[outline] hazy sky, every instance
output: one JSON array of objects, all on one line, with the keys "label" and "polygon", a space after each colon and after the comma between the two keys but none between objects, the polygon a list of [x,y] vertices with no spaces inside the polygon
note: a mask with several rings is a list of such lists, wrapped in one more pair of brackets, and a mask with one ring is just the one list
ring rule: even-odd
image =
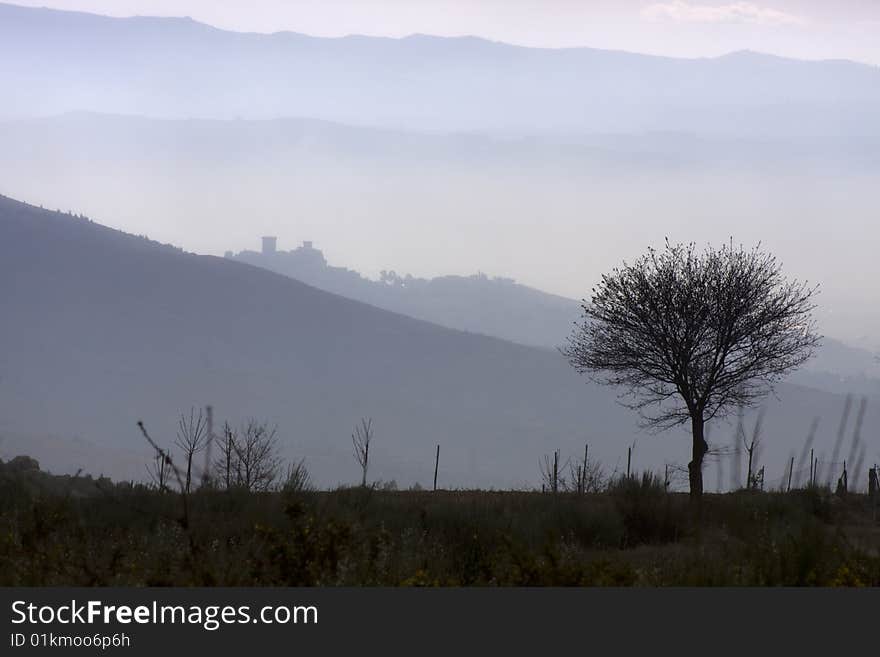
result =
[{"label": "hazy sky", "polygon": [[269,32],[288,30],[321,36],[364,34],[398,37],[413,33],[445,35],[475,35],[513,43],[545,47],[588,46],[679,56],[712,56],[735,50],[748,49],[801,58],[846,58],[880,65],[880,3],[876,0],[358,0],[130,0],[17,0],[14,4],[50,7],[119,16],[143,15],[188,16],[230,30]]}]

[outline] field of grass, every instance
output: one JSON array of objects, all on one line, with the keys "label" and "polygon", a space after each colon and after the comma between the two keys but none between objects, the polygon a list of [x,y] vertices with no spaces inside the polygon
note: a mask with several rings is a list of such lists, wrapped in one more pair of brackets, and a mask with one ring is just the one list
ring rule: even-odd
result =
[{"label": "field of grass", "polygon": [[20,472],[0,467],[0,586],[78,585],[369,586],[597,585],[602,586],[731,585],[880,586],[880,516],[864,494],[838,497],[823,489],[773,493],[745,491],[721,495],[706,495],[698,513],[684,494],[668,493],[651,478],[618,481],[603,492],[582,495],[529,492],[453,491],[393,491],[370,488],[350,488],[317,492],[196,491],[185,499],[179,494],[84,477],[56,477],[35,470]]}]

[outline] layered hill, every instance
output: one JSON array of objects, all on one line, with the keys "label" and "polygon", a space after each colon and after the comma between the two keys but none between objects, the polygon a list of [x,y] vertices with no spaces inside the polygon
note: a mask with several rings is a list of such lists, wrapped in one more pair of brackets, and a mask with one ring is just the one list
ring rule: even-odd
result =
[{"label": "layered hill", "polygon": [[[615,404],[614,392],[583,383],[557,353],[432,325],[324,292],[286,277],[226,259],[192,254],[102,226],[84,218],[48,211],[3,197],[0,201],[0,447],[8,459],[7,445],[45,447],[38,460],[55,459],[54,469],[131,473],[147,455],[134,423],[142,419],[160,443],[171,444],[177,412],[195,405],[214,404],[218,421],[239,422],[251,415],[278,424],[286,456],[306,457],[320,483],[352,481],[356,476],[349,435],[360,416],[373,416],[377,431],[371,477],[428,483],[435,444],[441,444],[441,485],[505,486],[537,483],[537,459],[556,448],[575,456],[588,441],[592,452],[612,470],[634,441],[638,468],[686,461],[687,437],[678,431],[654,437],[639,433],[630,414]],[[768,479],[800,447],[814,416],[822,419],[815,447],[828,454],[843,404],[841,397],[797,386],[782,386],[768,405],[766,422]],[[880,429],[878,410],[869,405],[861,430],[868,460],[877,447],[865,441]],[[713,439],[726,445],[731,429],[719,424]],[[67,440],[76,446],[78,456],[63,463]]]},{"label": "layered hill", "polygon": [[72,216],[46,211],[4,198],[0,202],[0,308],[2,312],[0,371],[0,430],[11,438],[28,434],[77,437],[100,448],[144,450],[134,422],[142,418],[162,443],[170,445],[176,412],[194,405],[214,404],[218,417],[237,423],[251,415],[277,423],[288,455],[305,456],[321,482],[345,481],[353,477],[350,432],[361,416],[373,416],[377,431],[373,460],[375,477],[416,479],[430,470],[434,445],[442,443],[445,483],[508,484],[528,478],[539,454],[570,436],[581,438],[587,425],[632,427],[623,412],[589,420],[612,402],[609,394],[585,396],[582,384],[558,355],[490,338],[449,330],[329,294],[282,276],[220,258],[193,255]]},{"label": "layered hill", "polygon": [[186,18],[113,18],[72,12],[1,5],[0,10],[0,60],[16,64],[0,68],[0,84],[8,94],[1,110],[7,116],[35,116],[74,110],[86,110],[168,117],[257,118],[308,116],[351,123],[438,130],[526,133],[610,133],[675,130],[710,134],[761,135],[879,135],[880,73],[875,67],[844,61],[805,62],[743,51],[712,59],[676,59],[586,48],[542,49],[519,47],[471,37],[444,38],[421,35],[395,39],[356,36],[328,39],[293,33],[253,34],[222,31]]}]

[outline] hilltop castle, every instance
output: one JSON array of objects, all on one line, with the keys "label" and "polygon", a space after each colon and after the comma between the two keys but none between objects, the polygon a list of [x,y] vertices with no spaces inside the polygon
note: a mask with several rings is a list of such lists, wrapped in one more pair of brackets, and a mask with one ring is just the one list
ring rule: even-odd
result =
[{"label": "hilltop castle", "polygon": [[244,250],[236,255],[231,251],[225,252],[225,257],[236,259],[272,269],[285,266],[327,268],[327,262],[321,250],[315,249],[312,241],[308,240],[302,242],[301,246],[288,251],[281,251],[277,249],[277,236],[262,236],[261,241],[261,251]]}]

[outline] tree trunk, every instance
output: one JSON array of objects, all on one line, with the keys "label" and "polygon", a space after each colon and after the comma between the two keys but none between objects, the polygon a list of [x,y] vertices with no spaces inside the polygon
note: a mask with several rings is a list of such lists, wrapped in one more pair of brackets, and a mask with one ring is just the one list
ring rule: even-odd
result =
[{"label": "tree trunk", "polygon": [[190,494],[191,480],[191,476],[192,462],[194,454],[193,450],[188,450],[187,455],[187,465],[185,485],[185,490],[186,494]]},{"label": "tree trunk", "polygon": [[364,458],[362,466],[362,487],[366,487],[366,481],[368,464],[369,444],[370,443],[366,442],[364,448]]},{"label": "tree trunk", "polygon": [[753,487],[752,466],[754,446],[754,440],[751,445],[747,450],[748,454],[747,485],[747,490],[751,490]]},{"label": "tree trunk", "polygon": [[688,465],[690,489],[690,495],[692,499],[697,500],[701,498],[703,491],[702,462],[705,454],[709,449],[704,437],[704,420],[701,412],[692,415],[692,436],[693,440],[692,459]]}]

